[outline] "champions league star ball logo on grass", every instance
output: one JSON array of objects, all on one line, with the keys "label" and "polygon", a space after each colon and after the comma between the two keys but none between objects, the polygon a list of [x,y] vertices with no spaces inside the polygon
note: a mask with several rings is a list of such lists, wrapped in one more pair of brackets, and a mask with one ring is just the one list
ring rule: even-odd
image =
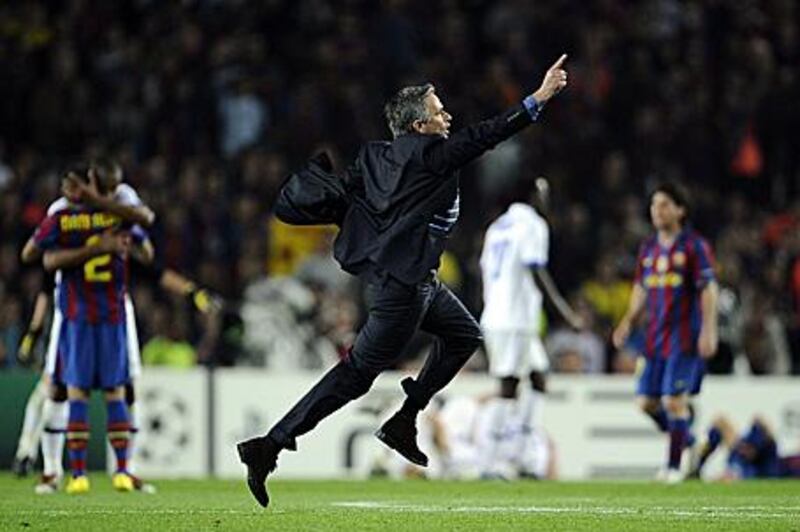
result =
[{"label": "champions league star ball logo on grass", "polygon": [[184,399],[166,390],[156,388],[147,391],[141,400],[141,406],[143,414],[140,430],[141,445],[137,449],[138,458],[142,461],[154,465],[171,465],[179,461],[186,448],[191,444],[191,431],[189,411],[189,406]]}]

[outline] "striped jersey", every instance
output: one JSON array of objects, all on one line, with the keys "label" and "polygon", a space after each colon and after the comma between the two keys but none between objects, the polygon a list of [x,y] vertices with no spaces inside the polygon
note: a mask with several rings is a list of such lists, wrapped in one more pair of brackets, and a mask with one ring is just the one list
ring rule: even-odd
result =
[{"label": "striped jersey", "polygon": [[655,234],[643,242],[638,253],[635,277],[635,282],[641,285],[646,293],[644,332],[644,354],[649,358],[667,358],[671,356],[695,354],[702,321],[700,294],[707,285],[715,280],[714,259],[708,242],[694,230],[684,228],[670,246],[662,245]]},{"label": "striped jersey", "polygon": [[[80,265],[60,270],[61,278],[56,290],[58,306],[66,319],[84,321],[94,324],[101,323],[124,323],[125,318],[124,297],[126,290],[128,274],[127,260],[116,254],[106,254],[97,256]],[[36,244],[41,250],[68,249],[79,248],[98,240],[104,231],[121,227],[117,216],[81,205],[71,204],[66,208],[46,217],[37,228],[33,237]]]}]

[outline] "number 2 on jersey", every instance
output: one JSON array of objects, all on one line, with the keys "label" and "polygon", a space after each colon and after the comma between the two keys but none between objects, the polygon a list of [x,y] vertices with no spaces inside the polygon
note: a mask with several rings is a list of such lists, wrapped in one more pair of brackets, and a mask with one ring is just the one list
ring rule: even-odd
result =
[{"label": "number 2 on jersey", "polygon": [[501,272],[502,263],[510,243],[508,240],[502,240],[492,243],[490,250],[490,274],[492,279],[497,279]]},{"label": "number 2 on jersey", "polygon": [[[110,282],[112,278],[112,273],[108,267],[112,258],[110,254],[103,254],[95,257],[88,261],[84,265],[84,277],[87,282],[100,283]],[[96,245],[100,240],[100,235],[96,234],[89,237],[86,241],[86,245]]]}]

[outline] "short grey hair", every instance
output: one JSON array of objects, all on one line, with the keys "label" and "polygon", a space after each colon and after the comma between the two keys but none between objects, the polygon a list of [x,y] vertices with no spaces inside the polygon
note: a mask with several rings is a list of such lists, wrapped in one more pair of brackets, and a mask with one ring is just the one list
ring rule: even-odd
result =
[{"label": "short grey hair", "polygon": [[424,121],[430,118],[425,103],[425,98],[436,90],[432,84],[427,83],[423,85],[405,87],[401,89],[385,103],[384,112],[390,130],[395,138],[407,133],[413,132],[413,124],[417,121]]}]

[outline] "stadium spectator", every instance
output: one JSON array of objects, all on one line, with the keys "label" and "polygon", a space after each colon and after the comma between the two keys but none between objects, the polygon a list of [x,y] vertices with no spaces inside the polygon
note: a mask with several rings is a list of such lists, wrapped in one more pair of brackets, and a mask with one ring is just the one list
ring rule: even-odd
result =
[{"label": "stadium spectator", "polygon": [[579,297],[574,300],[574,308],[585,326],[581,329],[577,330],[564,326],[559,327],[549,334],[546,343],[546,351],[553,361],[553,367],[556,372],[571,373],[603,373],[606,368],[606,347],[597,332],[597,321],[595,313],[590,305],[585,299]]},{"label": "stadium spectator", "polygon": [[192,345],[185,341],[185,330],[181,330],[185,320],[175,320],[168,307],[161,305],[156,305],[153,312],[154,335],[142,348],[142,362],[148,366],[167,366],[177,368],[187,368],[195,366],[197,362],[197,355]]}]

